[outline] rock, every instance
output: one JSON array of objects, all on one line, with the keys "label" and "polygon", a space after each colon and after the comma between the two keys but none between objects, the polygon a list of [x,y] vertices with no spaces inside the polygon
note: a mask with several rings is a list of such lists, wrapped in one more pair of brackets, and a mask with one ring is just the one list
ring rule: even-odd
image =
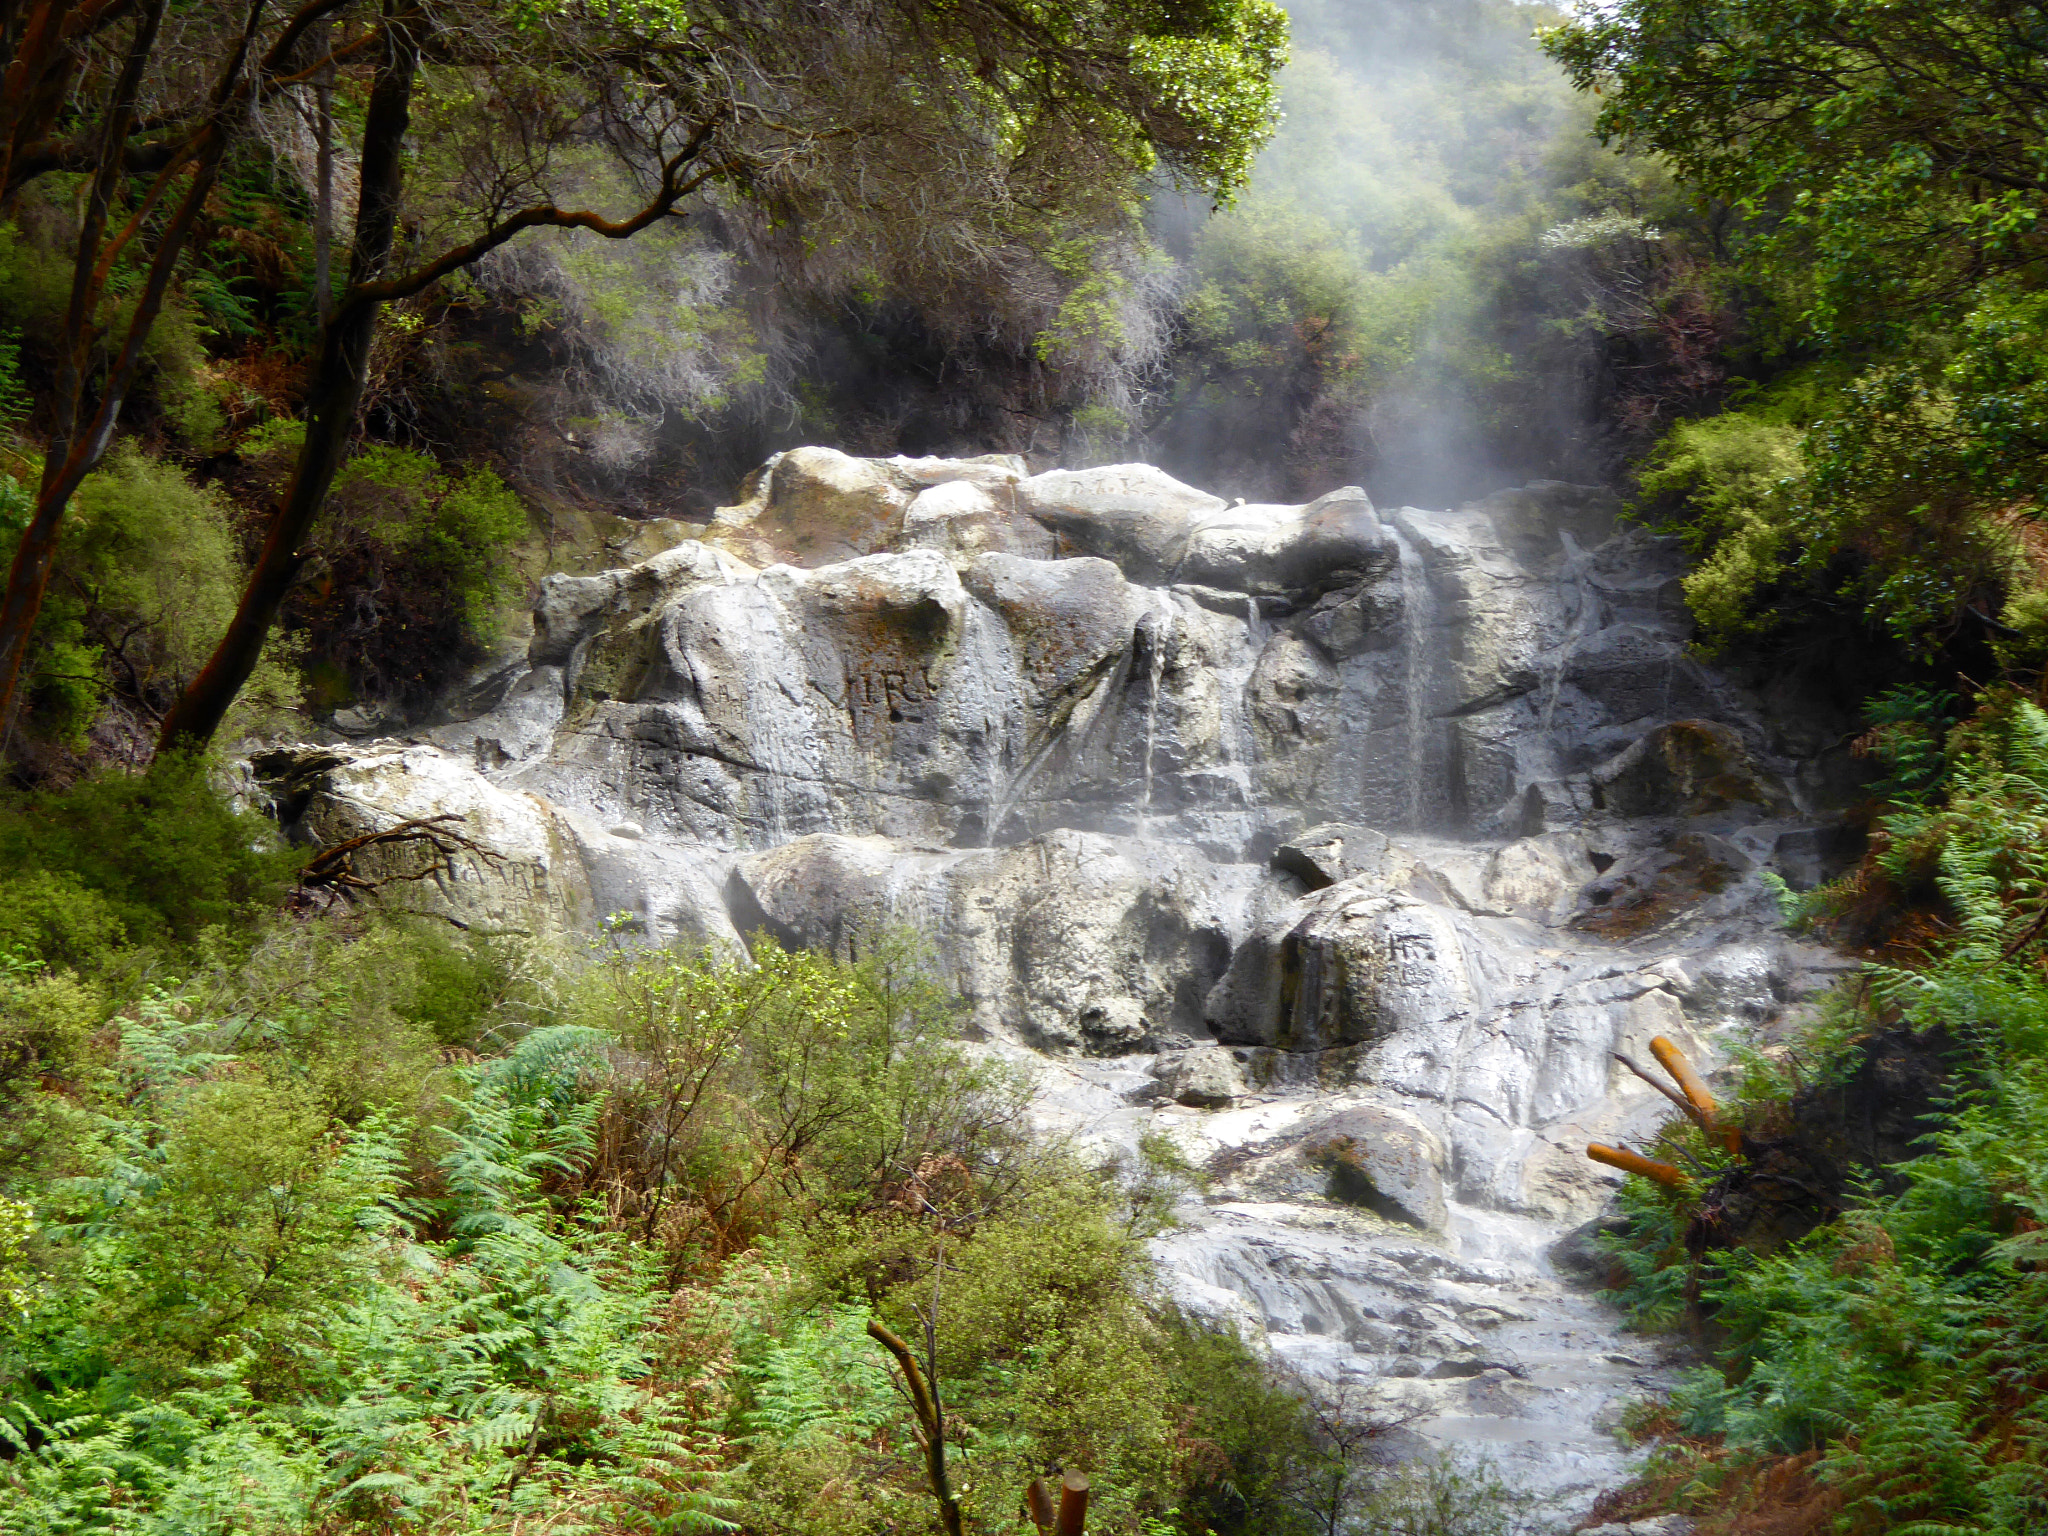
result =
[{"label": "rock", "polygon": [[1204,1007],[1207,1020],[1221,1042],[1305,1051],[1382,1040],[1403,1030],[1440,1027],[1469,1014],[1475,1001],[1458,930],[1446,912],[1410,897],[1382,895],[1358,884],[1344,884],[1286,906],[1273,921],[1240,944]]},{"label": "rock", "polygon": [[1587,1287],[1606,1287],[1613,1277],[1614,1263],[1600,1242],[1601,1237],[1628,1233],[1631,1223],[1626,1216],[1610,1210],[1581,1223],[1556,1240],[1546,1251],[1546,1256],[1555,1269],[1577,1285]]},{"label": "rock", "polygon": [[1862,858],[1869,839],[1861,827],[1838,825],[1798,829],[1780,834],[1773,845],[1771,866],[1794,890],[1807,891],[1840,878]]},{"label": "rock", "polygon": [[345,736],[358,739],[373,737],[404,725],[403,715],[395,713],[375,702],[336,710],[331,718],[333,729]]},{"label": "rock", "polygon": [[1228,505],[1220,498],[1184,485],[1152,466],[1139,464],[1073,471],[1055,471],[1025,479],[1016,485],[1017,505],[1055,534],[1075,553],[1101,556],[1114,562],[1129,580],[1150,583],[1172,580],[1188,552],[1198,519],[1224,512]]},{"label": "rock", "polygon": [[1196,1048],[1162,1054],[1154,1072],[1166,1097],[1179,1104],[1199,1108],[1218,1108],[1226,1106],[1247,1091],[1242,1071],[1230,1052],[1220,1048]]},{"label": "rock", "polygon": [[1115,1054],[1137,1049],[1152,1037],[1200,1036],[1203,996],[1220,975],[1261,873],[1254,866],[1214,867],[1192,850],[1064,831],[1013,848],[986,850],[909,849],[885,839],[815,835],[737,861],[726,891],[733,922],[743,934],[765,929],[782,942],[857,955],[865,934],[893,924],[911,925],[932,940],[947,980],[965,997],[980,1031],[1053,1049]]},{"label": "rock", "polygon": [[1622,508],[1620,498],[1607,488],[1545,480],[1496,492],[1473,504],[1471,510],[1486,515],[1518,560],[1533,567],[1560,556],[1567,534],[1576,545],[1592,548],[1615,537]]},{"label": "rock", "polygon": [[1368,581],[1353,589],[1325,592],[1301,623],[1301,632],[1333,662],[1353,659],[1369,652],[1390,650],[1401,643],[1405,610],[1398,582]]},{"label": "rock", "polygon": [[993,492],[1006,491],[1029,474],[1024,457],[1016,454],[989,454],[957,459],[898,456],[876,461],[888,474],[896,486],[914,493],[927,488],[954,483],[965,483]]},{"label": "rock", "polygon": [[903,542],[906,548],[934,548],[964,564],[978,554],[998,552],[1045,560],[1056,554],[1054,536],[1035,520],[1021,516],[1006,503],[1014,500],[1007,484],[998,488],[1003,492],[1002,503],[989,489],[965,480],[940,483],[918,493],[904,513]]},{"label": "rock", "polygon": [[787,450],[774,463],[756,511],[742,523],[749,548],[765,543],[777,556],[793,564],[813,567],[888,549],[902,529],[902,513],[910,500],[882,465],[830,449],[806,447]]},{"label": "rock", "polygon": [[717,887],[698,850],[614,838],[589,819],[535,796],[493,784],[470,761],[429,746],[385,746],[341,750],[283,746],[257,755],[249,764],[253,791],[267,801],[293,841],[324,847],[413,819],[453,813],[478,850],[457,852],[442,867],[420,843],[369,846],[355,860],[356,873],[374,881],[398,877],[377,894],[386,903],[451,919],[471,930],[529,933],[551,938],[588,933],[615,914],[650,941],[694,952],[707,947],[733,956],[742,953]]},{"label": "rock", "polygon": [[1737,885],[1752,866],[1750,860],[1727,840],[1710,834],[1690,832],[1673,835],[1651,850],[1621,862],[1585,886],[1575,925],[1585,930],[1617,938],[1647,933],[1672,919],[1709,908],[1709,898],[1734,890],[1738,899],[1745,899]]},{"label": "rock", "polygon": [[[1828,957],[1779,937],[1755,866],[1818,879],[1838,856],[1817,804],[1841,730],[1788,726],[1789,684],[1764,698],[1691,655],[1676,545],[1617,525],[1611,495],[1548,482],[1451,509],[1379,508],[1351,487],[1302,506],[1232,505],[1143,465],[1029,474],[1020,459],[872,459],[801,448],[764,463],[707,529],[649,528],[650,557],[601,574],[543,580],[525,653],[491,658],[420,744],[288,748],[251,765],[248,792],[308,843],[452,808],[485,849],[404,896],[457,921],[572,941],[608,918],[644,941],[737,954],[741,932],[858,956],[882,927],[913,927],[964,1002],[971,1051],[1032,1072],[1035,1114],[1109,1157],[1155,1128],[1212,1169],[1216,1194],[1156,1243],[1172,1293],[1331,1385],[1371,1383],[1391,1411],[1494,1420],[1563,1511],[1626,1471],[1602,1428],[1619,1385],[1615,1344],[1536,1254],[1544,1230],[1581,1223],[1611,1197],[1615,1175],[1583,1157],[1589,1140],[1638,1143],[1668,1108],[1612,1059],[1667,1034],[1709,1071],[1717,1031],[1769,1019],[1835,975]],[[1568,1319],[1590,1369],[1567,1390],[1522,1377],[1505,1347]],[[1874,1055],[1856,1092],[1910,1087],[1915,1053]],[[1566,1239],[1550,1264],[1588,1279],[1595,1261]],[[1862,1119],[1807,1115],[1845,1147]],[[1887,1148],[1918,1128],[1877,1116]]]},{"label": "rock", "polygon": [[1593,773],[1607,808],[1625,816],[1698,816],[1740,808],[1755,814],[1769,814],[1790,808],[1783,787],[1759,769],[1738,734],[1726,726],[1707,721],[1687,720],[1656,728]]},{"label": "rock", "polygon": [[1606,626],[1577,641],[1561,671],[1561,679],[1608,716],[1621,721],[1702,713],[1712,708],[1715,688],[1678,635],[1633,622]]},{"label": "rock", "polygon": [[[1366,825],[1392,835],[1469,826],[1525,836],[1576,831],[1601,814],[1585,764],[1613,757],[1643,732],[1636,716],[1672,703],[1742,718],[1742,736],[1762,739],[1733,692],[1684,658],[1682,618],[1635,594],[1662,592],[1673,567],[1668,550],[1631,534],[1588,549],[1606,504],[1581,488],[1547,486],[1457,511],[1380,513],[1350,488],[1301,507],[1232,507],[1143,465],[1020,476],[1011,461],[863,460],[821,450],[795,450],[767,463],[712,532],[623,571],[544,582],[529,660],[565,670],[567,712],[544,744],[533,725],[483,729],[460,741],[548,797],[573,801],[587,783],[615,785],[655,834],[746,850],[821,831],[957,845],[1016,842],[1058,827],[1181,840],[1229,862],[1263,858],[1299,826]],[[1521,871],[1494,897],[1472,881],[1470,907],[1540,916],[1554,903],[1528,889]]]},{"label": "rock", "polygon": [[565,674],[560,667],[544,666],[524,671],[493,710],[471,721],[439,727],[428,733],[429,740],[451,752],[471,758],[479,771],[486,772],[538,756],[553,744],[555,731],[565,716]]},{"label": "rock", "polygon": [[1414,860],[1400,851],[1387,836],[1368,827],[1326,823],[1295,835],[1277,849],[1269,860],[1274,868],[1300,878],[1313,891],[1353,879],[1373,879],[1392,885],[1408,878],[1416,868]]},{"label": "rock", "polygon": [[1184,552],[1172,573],[1173,578],[1259,597],[1283,597],[1294,603],[1377,580],[1398,566],[1399,548],[1362,490],[1346,486],[1302,507],[1247,505],[1194,515]]},{"label": "rock", "polygon": [[1414,1118],[1380,1106],[1351,1109],[1316,1123],[1302,1143],[1303,1156],[1328,1172],[1330,1197],[1368,1208],[1380,1215],[1432,1231],[1442,1230],[1447,1214],[1442,1174],[1445,1153],[1435,1137]]},{"label": "rock", "polygon": [[1486,907],[1550,922],[1569,916],[1588,875],[1599,873],[1584,836],[1574,831],[1520,838],[1496,851],[1489,859],[1481,882]]}]

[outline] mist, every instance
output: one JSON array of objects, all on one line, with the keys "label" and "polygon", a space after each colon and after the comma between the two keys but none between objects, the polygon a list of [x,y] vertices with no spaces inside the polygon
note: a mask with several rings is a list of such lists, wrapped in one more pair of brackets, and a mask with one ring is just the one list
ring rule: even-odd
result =
[{"label": "mist", "polygon": [[1563,18],[1552,8],[1491,0],[1294,0],[1295,59],[1280,81],[1285,119],[1237,206],[1218,212],[1167,193],[1149,211],[1153,236],[1183,268],[1182,349],[1144,433],[1147,452],[1179,477],[1254,499],[1295,499],[1356,482],[1381,502],[1444,505],[1535,478],[1601,480],[1612,474],[1617,448],[1602,405],[1611,393],[1611,324],[1588,299],[1580,251],[1544,239],[1548,230],[1638,201],[1647,169],[1602,150],[1590,135],[1591,109],[1535,45],[1533,30]]}]

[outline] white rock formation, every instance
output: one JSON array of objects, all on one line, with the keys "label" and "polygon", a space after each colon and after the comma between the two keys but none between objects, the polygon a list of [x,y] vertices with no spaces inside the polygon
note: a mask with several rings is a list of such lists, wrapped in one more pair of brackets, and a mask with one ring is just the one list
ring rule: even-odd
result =
[{"label": "white rock formation", "polygon": [[1570,1291],[1542,1258],[1545,1245],[1601,1207],[1612,1175],[1583,1159],[1584,1141],[1641,1134],[1664,1107],[1614,1062],[1664,1033],[1709,1063],[1722,1036],[1809,993],[1829,962],[1780,938],[1757,872],[1772,864],[1810,880],[1828,848],[1829,705],[1775,709],[1689,655],[1675,552],[1640,529],[1618,532],[1613,497],[1584,487],[1537,484],[1452,511],[1379,511],[1355,488],[1297,507],[1233,506],[1142,465],[1029,475],[1019,460],[868,460],[803,448],[771,460],[707,533],[624,570],[543,583],[527,668],[500,676],[483,712],[401,741],[259,753],[250,770],[300,836],[324,843],[411,816],[454,810],[502,860],[462,860],[423,899],[464,923],[568,933],[623,911],[654,942],[735,949],[745,933],[848,951],[877,925],[906,922],[929,935],[984,1047],[1036,1062],[1047,1121],[1109,1144],[1161,1127],[1222,1172],[1216,1194],[1160,1252],[1187,1304],[1245,1327],[1318,1378],[1366,1384],[1441,1441],[1486,1440],[1568,1513],[1620,1465],[1602,1416],[1642,1378],[1595,1303]]}]

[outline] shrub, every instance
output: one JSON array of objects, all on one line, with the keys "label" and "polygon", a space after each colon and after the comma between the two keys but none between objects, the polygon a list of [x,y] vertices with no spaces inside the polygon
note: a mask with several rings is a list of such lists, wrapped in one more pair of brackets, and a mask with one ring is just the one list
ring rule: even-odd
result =
[{"label": "shrub", "polygon": [[282,848],[267,821],[231,807],[209,782],[202,763],[170,758],[146,776],[109,771],[66,789],[46,789],[0,796],[0,943],[15,944],[50,962],[92,973],[111,965],[123,944],[187,952],[207,930],[246,925],[277,904],[304,855]]},{"label": "shrub", "polygon": [[[1895,899],[1938,898],[1946,932],[1916,966],[1871,965],[1858,991],[1834,1003],[1817,1024],[1818,1062],[1807,1061],[1800,1075],[1824,1080],[1855,1024],[1935,1031],[1962,1043],[1958,1093],[1930,1125],[1929,1148],[1853,1194],[1848,1214],[1773,1252],[1717,1252],[1696,1266],[1670,1238],[1690,1203],[1631,1188],[1636,1209],[1663,1208],[1663,1222],[1638,1221],[1630,1264],[1638,1286],[1696,1284],[1723,1346],[1719,1368],[1696,1371],[1672,1403],[1681,1427],[1749,1458],[1819,1452],[1817,1470],[1854,1530],[2010,1536],[2037,1529],[2048,1502],[2048,1414],[2037,1391],[2048,1312],[2040,1230],[2048,1225],[2048,979],[2041,967],[2047,875],[2041,851],[2048,822],[2048,715],[2028,699],[1990,695],[1971,718],[1944,730],[1948,699],[1901,690],[1879,713],[1893,809],[1876,826],[1869,861],[1851,882],[1887,881]],[[1785,1111],[1760,1099],[1749,1106],[1752,1124]]]},{"label": "shrub", "polygon": [[[497,638],[500,607],[524,580],[513,555],[528,530],[527,511],[492,468],[444,469],[422,452],[375,444],[356,453],[338,475],[313,545],[326,571],[293,597],[286,614],[304,634],[314,666],[338,674],[355,694],[416,705],[426,701]],[[245,436],[240,452],[260,478],[281,487],[303,439],[302,423],[273,420]]]},{"label": "shrub", "polygon": [[[137,733],[145,734],[212,653],[239,601],[244,574],[227,511],[215,497],[190,483],[175,467],[122,445],[82,484],[72,503],[52,585],[37,630],[39,649],[32,681],[38,725],[53,735],[79,742],[111,695],[135,713]],[[231,733],[264,728],[300,702],[290,646],[273,643],[240,696],[227,727]]]},{"label": "shrub", "polygon": [[1797,485],[1804,473],[1799,429],[1788,423],[1741,411],[1730,411],[1714,417],[1677,423],[1649,455],[1638,474],[1643,503],[1660,509],[1680,527],[1688,547],[1700,561],[1684,579],[1684,590],[1705,647],[1717,648],[1770,627],[1777,619],[1767,599],[1794,557],[1792,517]]}]

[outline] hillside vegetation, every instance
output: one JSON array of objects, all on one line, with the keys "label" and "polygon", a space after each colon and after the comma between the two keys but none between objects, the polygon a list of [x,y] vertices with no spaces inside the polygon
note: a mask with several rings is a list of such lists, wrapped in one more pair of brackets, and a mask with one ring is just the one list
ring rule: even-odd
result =
[{"label": "hillside vegetation", "polygon": [[512,647],[536,579],[689,533],[767,453],[807,441],[867,454],[1022,452],[1038,467],[1143,458],[1229,496],[1302,500],[1357,482],[1382,502],[1450,502],[1546,475],[1625,486],[1637,520],[1685,542],[1699,645],[1732,668],[1870,695],[1870,854],[1844,882],[1788,904],[1787,921],[1871,960],[1801,1037],[1760,1042],[1740,1094],[1741,1153],[1669,1127],[1677,1185],[1631,1184],[1609,1278],[1641,1327],[1688,1332],[1709,1363],[1636,1423],[1655,1459],[1602,1516],[1687,1510],[1706,1536],[2017,1536],[2047,1528],[2048,684],[2041,27],[2025,7],[1837,0],[1618,0],[1571,14],[1509,0],[1103,0],[1103,4],[305,0],[295,7],[20,0],[0,25],[0,720],[0,1533],[911,1531],[940,1526],[918,1415],[871,1321],[909,1341],[947,1406],[946,1454],[967,1530],[1011,1531],[1031,1477],[1085,1466],[1101,1534],[1502,1536],[1521,1519],[1507,1490],[1454,1465],[1361,1472],[1356,1452],[1381,1434],[1160,1295],[1145,1250],[1196,1176],[1162,1148],[1108,1165],[1029,1127],[1023,1078],[962,1042],[911,938],[883,935],[858,966],[761,946],[753,967],[602,942],[577,953],[337,906],[266,824],[222,799],[207,751],[315,722],[419,723]]}]

